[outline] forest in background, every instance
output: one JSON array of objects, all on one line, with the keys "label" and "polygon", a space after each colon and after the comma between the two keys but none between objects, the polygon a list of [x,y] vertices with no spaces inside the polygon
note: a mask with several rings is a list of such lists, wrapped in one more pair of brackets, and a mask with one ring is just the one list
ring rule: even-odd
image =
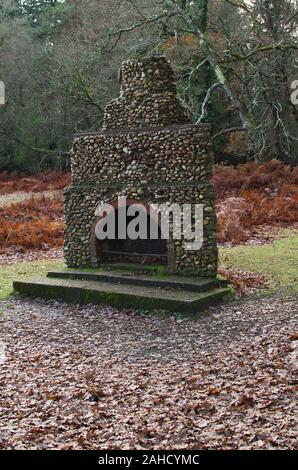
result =
[{"label": "forest in background", "polygon": [[295,60],[298,48],[297,33],[297,0],[258,0],[254,1],[230,0],[64,0],[2,0],[0,6],[0,78],[6,85],[6,105],[0,108],[0,171],[25,171],[32,174],[49,168],[59,171],[68,169],[68,153],[74,132],[100,129],[105,104],[119,93],[118,69],[124,59],[159,53],[165,54],[171,61],[176,72],[179,96],[192,113],[193,122],[211,122],[217,162],[243,163],[248,160],[260,162],[276,159],[292,164],[298,161],[298,106],[291,102],[291,84],[298,79],[298,69]]}]

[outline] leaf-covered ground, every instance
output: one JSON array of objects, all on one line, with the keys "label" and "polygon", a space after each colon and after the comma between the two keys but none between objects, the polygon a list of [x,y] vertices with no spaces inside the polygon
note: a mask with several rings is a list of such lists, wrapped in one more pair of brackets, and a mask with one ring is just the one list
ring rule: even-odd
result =
[{"label": "leaf-covered ground", "polygon": [[[212,309],[196,321],[183,322],[174,318],[141,316],[131,311],[121,312],[107,308],[68,306],[53,302],[9,300],[0,303],[0,449],[74,449],[137,448],[284,449],[297,449],[297,382],[298,307],[297,297],[250,298]],[[297,293],[297,231],[297,171],[274,161],[263,165],[246,164],[236,169],[217,167],[213,180],[217,194],[219,226],[219,240],[227,246],[221,248],[221,270],[240,294],[259,288],[271,287],[293,295]],[[62,203],[55,193],[69,184],[69,175],[46,173],[34,178],[1,173],[0,178],[0,228],[2,232],[2,249],[0,255],[0,299],[6,298],[12,290],[12,279],[42,274],[53,266],[62,263],[60,246],[63,238]],[[280,227],[290,227],[289,237],[281,234]],[[229,247],[240,242],[250,246]],[[49,191],[50,198],[44,198],[43,191]]]},{"label": "leaf-covered ground", "polygon": [[297,448],[297,342],[297,298],[284,298],[256,299],[251,298],[212,309],[195,321],[183,321],[170,317],[141,316],[131,311],[121,312],[107,308],[94,306],[78,307],[53,302],[9,300],[1,303],[0,328],[0,449],[165,449],[170,448],[207,449],[292,449]]}]

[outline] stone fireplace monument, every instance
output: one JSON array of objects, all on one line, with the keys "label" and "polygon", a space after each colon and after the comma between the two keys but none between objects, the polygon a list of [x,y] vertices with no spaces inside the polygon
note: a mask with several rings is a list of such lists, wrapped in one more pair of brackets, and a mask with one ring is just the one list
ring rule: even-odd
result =
[{"label": "stone fireplace monument", "polygon": [[[71,159],[72,182],[65,195],[65,207],[66,229],[64,252],[68,267],[99,267],[103,263],[118,260],[129,262],[154,263],[165,265],[169,273],[194,274],[198,276],[217,276],[216,219],[214,205],[214,192],[209,180],[211,176],[213,157],[210,141],[210,126],[206,124],[197,125],[191,124],[188,112],[177,97],[173,71],[165,57],[152,57],[141,60],[128,61],[123,64],[120,73],[121,92],[119,97],[106,105],[103,124],[101,132],[81,134],[75,136]],[[128,201],[137,201],[150,204],[167,202],[181,204],[204,204],[204,240],[202,250],[195,252],[185,251],[182,240],[137,241],[133,242],[118,240],[101,242],[95,238],[95,209],[100,202],[115,204],[119,196],[125,196]]]},{"label": "stone fireplace monument", "polygon": [[[209,124],[193,125],[187,111],[176,95],[174,74],[167,60],[162,56],[124,62],[120,72],[121,94],[106,106],[101,132],[76,134],[71,155],[72,182],[65,192],[65,220],[66,224],[64,252],[67,269],[48,273],[47,278],[29,281],[18,281],[14,283],[15,290],[27,295],[65,300],[78,303],[92,303],[146,310],[167,310],[173,312],[195,313],[230,293],[225,282],[217,278],[218,253],[216,239],[215,195],[210,181],[213,159]],[[185,249],[185,240],[173,236],[173,222],[170,226],[169,237],[162,236],[159,221],[156,217],[157,235],[154,239],[150,236],[134,240],[119,236],[119,223],[116,231],[118,235],[104,240],[96,237],[96,228],[99,221],[97,207],[107,203],[114,213],[120,210],[118,200],[126,201],[124,207],[126,214],[132,204],[139,203],[145,208],[143,215],[152,221],[151,205],[166,203],[173,205],[198,204],[204,207],[201,221],[204,227],[202,248],[198,250]]]}]

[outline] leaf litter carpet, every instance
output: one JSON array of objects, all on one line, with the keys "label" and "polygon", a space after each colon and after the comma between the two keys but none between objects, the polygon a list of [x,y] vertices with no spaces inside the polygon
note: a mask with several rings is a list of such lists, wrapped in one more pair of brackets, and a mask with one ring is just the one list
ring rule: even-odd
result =
[{"label": "leaf litter carpet", "polygon": [[172,317],[141,316],[132,311],[120,311],[98,306],[72,306],[54,302],[34,301],[14,299],[0,303],[0,449],[248,449],[297,449],[297,347],[298,343],[297,322],[298,312],[297,299],[276,297],[263,299],[251,298],[213,308],[195,321],[185,321]]}]

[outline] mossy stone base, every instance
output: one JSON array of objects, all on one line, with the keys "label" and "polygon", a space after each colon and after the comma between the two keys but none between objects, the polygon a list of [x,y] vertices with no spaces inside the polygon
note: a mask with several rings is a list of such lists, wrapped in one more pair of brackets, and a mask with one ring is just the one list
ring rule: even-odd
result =
[{"label": "mossy stone base", "polygon": [[14,282],[14,288],[16,292],[28,296],[59,300],[81,304],[102,304],[120,308],[129,308],[145,310],[165,310],[171,312],[194,314],[219,301],[231,294],[231,290],[215,279],[193,279],[193,280],[167,276],[160,278],[133,275],[128,277],[123,273],[118,273],[93,271],[77,272],[64,270],[56,273],[49,273],[47,278],[42,279]]}]

